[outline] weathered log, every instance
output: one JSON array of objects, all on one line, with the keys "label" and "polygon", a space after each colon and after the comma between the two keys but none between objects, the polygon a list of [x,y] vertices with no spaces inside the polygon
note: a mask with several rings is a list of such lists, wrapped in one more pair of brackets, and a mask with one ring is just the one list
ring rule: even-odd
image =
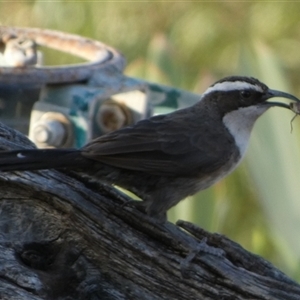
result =
[{"label": "weathered log", "polygon": [[[283,299],[287,300],[300,299],[300,286],[262,258],[248,252],[222,235],[209,233],[187,222],[179,221],[177,226],[169,223],[161,224],[150,218],[131,205],[123,205],[129,198],[111,187],[79,175],[52,170],[0,173],[1,202],[0,209],[0,299],[136,299]],[[33,146],[24,136],[0,124],[0,144],[2,149],[15,149]]]}]

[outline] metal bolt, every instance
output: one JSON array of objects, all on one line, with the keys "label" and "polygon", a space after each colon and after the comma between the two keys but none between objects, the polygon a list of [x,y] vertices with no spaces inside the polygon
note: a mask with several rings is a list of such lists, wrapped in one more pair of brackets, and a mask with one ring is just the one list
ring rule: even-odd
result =
[{"label": "metal bolt", "polygon": [[46,144],[44,145],[55,147],[59,147],[63,145],[66,138],[66,130],[63,124],[60,122],[56,120],[45,120],[42,122],[37,123],[35,127],[33,129],[33,134],[34,142],[41,144]]},{"label": "metal bolt", "polygon": [[124,126],[129,124],[131,119],[129,110],[123,104],[111,101],[105,101],[99,108],[97,115],[97,122],[100,128],[104,133],[113,131],[118,129]]}]

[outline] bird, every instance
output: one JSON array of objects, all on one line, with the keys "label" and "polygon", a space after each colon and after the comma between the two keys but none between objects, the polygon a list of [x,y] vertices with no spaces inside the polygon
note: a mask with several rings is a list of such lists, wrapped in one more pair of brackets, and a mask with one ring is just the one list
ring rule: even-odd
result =
[{"label": "bird", "polygon": [[266,101],[275,97],[286,98],[298,103],[299,99],[293,95],[277,90],[269,89],[267,85],[252,77],[240,76],[228,76],[214,83],[199,97],[199,101],[193,105],[167,114],[156,115],[138,122],[130,126],[125,127],[98,137],[79,149],[24,149],[9,151],[0,151],[0,171],[17,171],[47,169],[65,169],[85,174],[107,183],[119,186],[137,195],[143,200],[144,210],[150,216],[165,222],[167,211],[183,199],[211,186],[233,171],[244,157],[253,127],[257,119],[271,107],[280,107],[290,109],[290,105],[282,102]]}]

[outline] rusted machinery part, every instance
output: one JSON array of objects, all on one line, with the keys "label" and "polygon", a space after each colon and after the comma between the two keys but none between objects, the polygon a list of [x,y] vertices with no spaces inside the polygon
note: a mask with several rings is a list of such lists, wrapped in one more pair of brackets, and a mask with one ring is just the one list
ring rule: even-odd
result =
[{"label": "rusted machinery part", "polygon": [[12,36],[33,40],[37,44],[78,56],[89,61],[86,63],[63,66],[46,67],[44,66],[30,66],[13,68],[11,67],[0,67],[0,83],[21,84],[33,83],[38,85],[48,83],[68,83],[82,81],[89,79],[94,72],[103,72],[107,71],[112,72],[122,72],[125,65],[125,59],[118,51],[98,41],[76,35],[63,33],[58,31],[40,29],[36,28],[20,28],[16,27],[0,26],[0,41],[3,37]]}]

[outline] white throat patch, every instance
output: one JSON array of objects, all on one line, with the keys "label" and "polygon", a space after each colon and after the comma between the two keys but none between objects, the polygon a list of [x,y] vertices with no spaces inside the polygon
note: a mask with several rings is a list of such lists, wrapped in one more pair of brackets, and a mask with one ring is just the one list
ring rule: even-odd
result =
[{"label": "white throat patch", "polygon": [[235,140],[235,142],[239,150],[242,159],[246,151],[250,137],[251,131],[255,122],[259,116],[263,114],[270,106],[257,105],[259,106],[255,106],[243,107],[226,114],[223,118],[223,122],[226,127],[229,131]]},{"label": "white throat patch", "polygon": [[225,82],[218,83],[208,88],[202,95],[202,96],[215,91],[229,91],[240,90],[251,89],[262,93],[264,92],[261,86],[254,84],[249,83],[244,81],[223,81]]}]

